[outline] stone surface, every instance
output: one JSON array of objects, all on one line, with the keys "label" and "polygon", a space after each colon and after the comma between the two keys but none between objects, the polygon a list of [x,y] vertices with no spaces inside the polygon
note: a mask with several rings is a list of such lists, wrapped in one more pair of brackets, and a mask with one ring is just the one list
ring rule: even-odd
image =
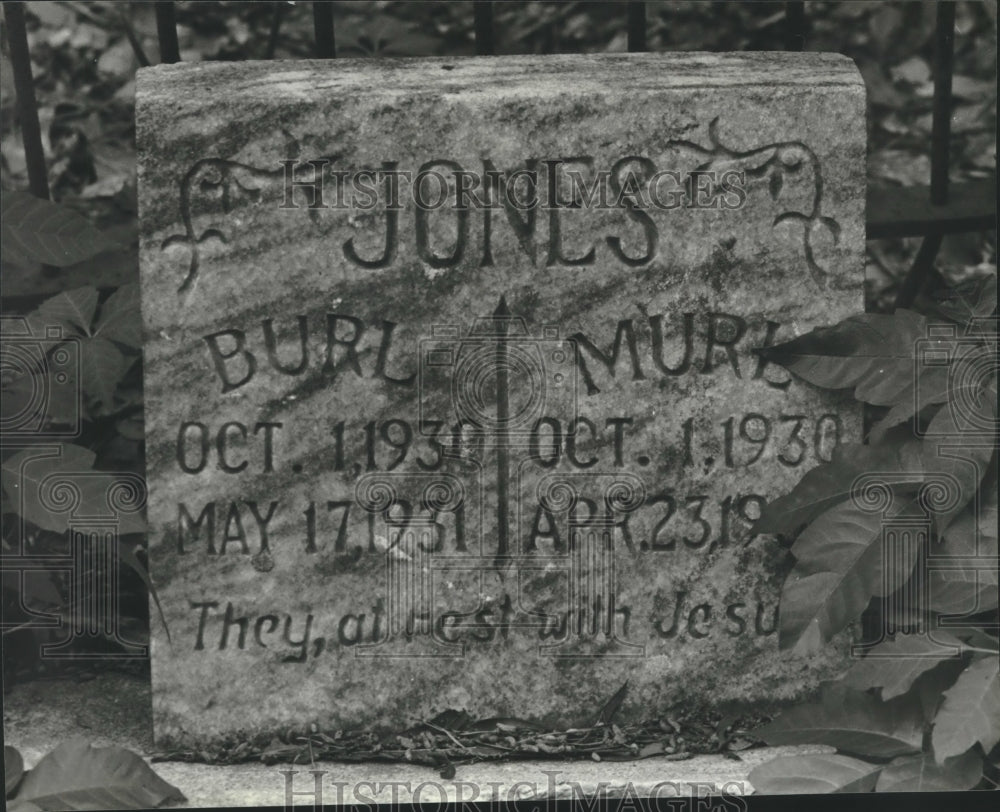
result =
[{"label": "stone surface", "polygon": [[[623,681],[630,681],[622,718],[653,716],[673,703],[773,703],[802,695],[845,663],[844,640],[815,652],[779,656],[774,628],[787,551],[775,540],[746,533],[762,502],[784,493],[839,440],[858,439],[861,414],[850,404],[762,367],[752,349],[858,312],[862,308],[865,126],[863,82],[849,59],[828,54],[632,55],[177,65],[139,71],[137,104],[151,570],[171,635],[153,623],[153,699],[157,744],[168,746],[308,725],[400,727],[448,708],[569,723],[589,722]],[[479,177],[495,194],[492,209],[472,203]],[[455,185],[469,190],[466,211],[457,211]],[[322,202],[306,181],[323,179]]]},{"label": "stone surface", "polygon": [[[519,800],[554,797],[590,802],[595,798],[669,797],[673,794],[702,796],[707,792],[748,795],[754,789],[747,778],[753,768],[777,756],[828,751],[832,748],[811,746],[767,747],[740,751],[738,760],[718,755],[699,755],[679,762],[656,757],[630,762],[608,762],[546,760],[460,765],[454,778],[448,781],[426,766],[378,762],[344,763],[323,762],[303,765],[248,763],[225,765],[157,761],[150,764],[157,774],[184,793],[189,808],[285,806],[289,789],[295,806],[312,808],[315,787],[313,769],[321,773],[321,799],[325,803],[364,803],[367,797],[382,803],[438,802],[442,796],[454,801]],[[82,737],[96,747],[120,746],[138,753],[149,761],[154,752],[149,679],[104,672],[91,680],[46,680],[15,686],[4,700],[4,741],[20,751],[27,769],[33,768],[44,755],[69,738]]]}]

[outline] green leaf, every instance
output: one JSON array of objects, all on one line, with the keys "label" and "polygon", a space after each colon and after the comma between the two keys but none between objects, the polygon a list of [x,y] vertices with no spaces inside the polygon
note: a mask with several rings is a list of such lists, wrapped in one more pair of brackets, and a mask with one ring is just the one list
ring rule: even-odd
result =
[{"label": "green leaf", "polygon": [[927,321],[923,316],[908,310],[898,310],[893,315],[863,314],[853,316],[834,326],[819,328],[783,344],[757,350],[768,361],[779,364],[809,383],[828,389],[853,388],[856,399],[877,405],[889,406],[899,402],[900,393],[913,383],[915,354],[918,340],[927,336]]},{"label": "green leaf", "polygon": [[116,388],[136,358],[127,358],[112,342],[98,336],[81,341],[81,367],[84,391],[87,395],[107,408],[112,405]]},{"label": "green leaf", "polygon": [[68,266],[119,246],[100,232],[85,218],[66,206],[50,202],[20,191],[5,191],[0,206],[0,233],[2,237],[2,257],[19,264],[38,262],[59,267]]},{"label": "green leaf", "polygon": [[24,774],[24,767],[23,760],[18,750],[12,746],[4,745],[4,762],[5,798],[10,797],[19,784]]},{"label": "green leaf", "polygon": [[[881,696],[885,700],[904,694],[921,674],[931,669],[944,660],[952,659],[959,656],[959,650],[963,647],[961,641],[949,633],[935,630],[932,638],[914,635],[900,635],[894,640],[878,645],[848,671],[843,680],[844,684],[860,689],[878,687],[882,689]],[[955,648],[951,651],[947,650],[949,645]]]},{"label": "green leaf", "polygon": [[776,720],[755,731],[769,745],[825,744],[849,754],[880,758],[888,758],[920,752],[922,737],[922,716],[917,705],[906,697],[883,702],[871,695],[841,686],[835,685],[824,692],[821,702],[800,704],[785,711]]},{"label": "green leaf", "polygon": [[747,776],[757,795],[786,794],[810,794],[856,792],[870,792],[875,786],[882,767],[850,757],[836,754],[807,754],[778,757],[753,769]]},{"label": "green leaf", "polygon": [[960,791],[969,790],[981,780],[983,763],[982,758],[976,751],[970,750],[962,755],[948,759],[941,765],[937,764],[930,753],[901,757],[894,760],[883,768],[876,787],[877,792],[903,792]]},{"label": "green leaf", "polygon": [[932,737],[932,743],[937,763],[941,764],[946,758],[963,753],[978,742],[987,753],[1000,741],[1000,676],[997,656],[985,656],[973,660],[950,689],[945,691],[943,703],[936,717]]},{"label": "green leaf", "polygon": [[[823,642],[828,640],[860,616],[872,597],[883,594],[885,585],[899,587],[908,579],[919,553],[919,545],[911,544],[898,550],[885,562],[881,543],[883,524],[887,518],[881,513],[863,512],[850,501],[839,505],[824,513],[803,532],[791,549],[797,563],[785,581],[780,602],[779,627],[779,644],[782,649],[791,648],[815,625]],[[914,499],[903,499],[901,505],[890,506],[888,515],[894,520],[923,517],[923,511]],[[883,566],[887,562],[893,569],[883,580]]]},{"label": "green leaf", "polygon": [[28,803],[44,810],[128,809],[151,809],[168,802],[182,802],[187,799],[181,792],[158,776],[140,756],[117,746],[97,748],[80,739],[74,739],[61,744],[48,754],[29,772],[14,801]]},{"label": "green leaf", "polygon": [[847,444],[836,448],[830,463],[824,463],[808,471],[790,493],[767,504],[752,530],[754,534],[779,533],[789,536],[837,504],[850,498],[852,488],[858,476],[876,471],[887,485],[898,485],[908,482],[914,490],[921,484],[915,476],[923,472],[922,445],[907,432],[895,431],[883,444],[875,445]]},{"label": "green leaf", "polygon": [[90,329],[98,302],[98,291],[92,287],[83,287],[61,293],[43,302],[28,318],[35,336],[44,337],[48,328],[59,327],[63,333],[63,337],[74,335],[90,336]]},{"label": "green leaf", "polygon": [[103,305],[99,321],[94,330],[94,335],[118,342],[134,348],[140,348],[142,344],[142,324],[140,307],[139,288],[136,283],[129,283],[119,288]]}]

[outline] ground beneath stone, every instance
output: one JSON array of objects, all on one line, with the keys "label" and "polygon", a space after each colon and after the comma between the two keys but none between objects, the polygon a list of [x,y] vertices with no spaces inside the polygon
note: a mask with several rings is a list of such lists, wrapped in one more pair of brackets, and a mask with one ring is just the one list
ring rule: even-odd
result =
[{"label": "ground beneath stone", "polygon": [[[181,790],[192,807],[282,805],[293,791],[298,803],[309,803],[315,775],[322,775],[322,802],[338,803],[518,800],[537,798],[645,797],[701,793],[709,785],[714,792],[752,793],[747,776],[754,767],[782,754],[831,751],[819,746],[774,748],[751,746],[749,717],[734,720],[719,738],[719,720],[710,714],[668,714],[664,730],[659,721],[637,726],[596,725],[576,732],[544,730],[516,720],[494,720],[494,731],[471,719],[460,731],[460,715],[410,732],[366,739],[364,734],[295,733],[275,739],[259,751],[248,746],[237,754],[234,748],[213,753],[164,754],[154,750],[149,672],[97,671],[76,665],[57,674],[14,684],[4,696],[4,743],[19,749],[28,770],[56,746],[70,738],[82,737],[99,748],[117,744],[143,756],[160,776]],[[492,746],[489,758],[471,751],[476,740]],[[205,755],[217,763],[196,763]],[[219,763],[223,756],[240,763]]]},{"label": "ground beneath stone", "polygon": [[16,685],[5,698],[4,726],[7,740],[15,741],[26,734],[31,739],[62,740],[70,730],[90,738],[98,747],[112,743],[132,748],[156,761],[179,761],[215,764],[258,762],[265,764],[306,764],[319,761],[408,763],[435,768],[444,779],[454,777],[456,766],[487,761],[552,760],[631,761],[653,757],[676,762],[704,754],[719,754],[738,761],[736,754],[761,744],[751,732],[768,718],[760,713],[726,713],[708,709],[678,707],[641,723],[616,725],[614,717],[628,690],[622,685],[595,714],[592,726],[570,728],[548,727],[515,716],[477,719],[460,710],[450,710],[395,731],[321,730],[315,727],[287,729],[268,739],[221,741],[209,749],[158,751],[153,745],[149,676],[134,670],[98,672],[84,665]]}]

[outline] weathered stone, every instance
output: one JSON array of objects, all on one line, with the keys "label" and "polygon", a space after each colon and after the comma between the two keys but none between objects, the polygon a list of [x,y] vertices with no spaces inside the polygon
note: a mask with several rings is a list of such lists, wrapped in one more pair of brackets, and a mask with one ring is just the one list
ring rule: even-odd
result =
[{"label": "weathered stone", "polygon": [[[839,441],[860,436],[858,409],[762,365],[752,350],[860,310],[864,243],[865,90],[850,60],[827,54],[665,54],[186,65],[141,70],[137,98],[151,570],[171,635],[153,623],[153,686],[157,744],[166,746],[301,727],[403,726],[447,708],[566,722],[591,721],[606,698],[628,679],[623,719],[654,715],[674,702],[773,702],[798,696],[842,667],[844,641],[818,652],[779,656],[774,616],[788,552],[775,539],[747,535],[762,502],[786,492]],[[496,206],[455,210],[456,185],[483,199],[482,184],[492,187]],[[426,212],[412,195],[422,168],[425,204],[438,197],[436,172],[450,184],[444,206]],[[322,208],[306,181],[323,178]],[[538,207],[526,209],[534,172]]]}]

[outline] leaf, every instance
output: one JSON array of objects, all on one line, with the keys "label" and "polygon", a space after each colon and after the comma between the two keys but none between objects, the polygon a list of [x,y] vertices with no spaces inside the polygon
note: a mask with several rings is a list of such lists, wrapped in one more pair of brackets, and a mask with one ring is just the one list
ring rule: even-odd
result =
[{"label": "leaf", "polygon": [[963,659],[941,661],[932,668],[920,675],[915,681],[908,694],[917,698],[920,704],[925,724],[932,723],[942,702],[944,691],[953,685],[965,666]]},{"label": "leaf", "polygon": [[120,542],[117,546],[119,558],[140,577],[154,601],[169,644],[172,642],[169,629],[159,599],[155,586],[150,577],[147,569],[140,561],[131,545]]},{"label": "leaf", "polygon": [[99,337],[85,339],[81,344],[81,367],[84,391],[87,395],[107,408],[112,405],[116,388],[136,358],[127,358],[112,342]]},{"label": "leaf", "polygon": [[140,756],[117,746],[96,748],[79,738],[61,744],[48,754],[28,773],[16,797],[17,802],[26,802],[46,810],[121,809],[151,809],[168,802],[182,802],[187,799],[181,792],[158,776]]},{"label": "leaf", "polygon": [[931,76],[931,72],[930,67],[924,59],[918,56],[914,56],[897,66],[890,68],[890,72],[894,79],[898,81],[904,81],[916,85],[922,84],[930,80]]},{"label": "leaf", "polygon": [[937,528],[942,532],[973,498],[989,471],[989,465],[996,443],[994,432],[986,427],[995,425],[996,394],[994,377],[994,388],[991,393],[982,393],[977,402],[962,404],[961,408],[942,407],[929,424],[921,453],[924,470],[930,472],[929,478],[934,478],[934,474],[943,474],[951,478],[958,489],[957,498],[951,506],[933,511],[932,516]]},{"label": "leaf", "polygon": [[46,812],[40,807],[33,803],[25,801],[12,801],[8,807],[8,812]]},{"label": "leaf", "polygon": [[88,286],[61,293],[43,302],[27,319],[35,336],[42,338],[46,337],[49,330],[56,327],[61,329],[63,338],[73,335],[90,335],[90,329],[98,301],[98,290]]},{"label": "leaf", "polygon": [[950,689],[944,692],[944,701],[936,717],[932,737],[932,743],[937,763],[941,764],[946,758],[963,753],[978,742],[987,753],[1000,741],[1000,675],[998,671],[998,660],[996,656],[985,656],[973,660]]},{"label": "leaf", "polygon": [[997,278],[993,275],[989,275],[968,281],[954,287],[949,287],[935,294],[933,300],[926,308],[934,314],[942,316],[962,326],[968,325],[974,318],[988,316],[993,312],[997,305]]},{"label": "leaf", "polygon": [[24,192],[5,190],[0,208],[3,258],[22,264],[29,262],[39,262],[59,267],[71,265],[118,246],[99,231],[85,218],[67,207],[38,198]]},{"label": "leaf", "polygon": [[973,749],[962,755],[948,759],[941,765],[937,764],[930,753],[901,757],[894,760],[882,769],[876,788],[876,792],[899,792],[964,791],[972,788],[981,780],[983,763],[982,757]]},{"label": "leaf", "polygon": [[[827,641],[861,615],[872,596],[884,594],[887,585],[892,592],[908,579],[920,551],[918,544],[909,544],[894,551],[885,563],[881,541],[886,518],[883,514],[864,512],[848,501],[823,514],[802,533],[791,550],[798,561],[785,582],[780,602],[779,627],[779,645],[783,650],[793,647],[815,625],[823,642]],[[890,510],[892,520],[923,517],[923,511],[913,498]],[[894,569],[883,578],[883,568],[887,562]]]},{"label": "leaf", "polygon": [[917,704],[907,697],[882,702],[873,696],[841,685],[833,684],[824,691],[821,702],[800,704],[785,711],[775,720],[754,732],[770,745],[824,744],[850,754],[880,758],[888,758],[920,752],[922,737],[922,717]]},{"label": "leaf", "polygon": [[[86,448],[70,444],[61,444],[55,448],[48,446],[27,449],[7,458],[0,467],[0,483],[20,516],[43,529],[58,533],[64,533],[78,518],[102,516],[115,520],[119,535],[146,531],[146,525],[141,511],[142,503],[127,500],[113,506],[109,499],[116,490],[119,496],[136,490],[136,486],[112,472],[93,471],[95,453]],[[44,483],[49,493],[49,504],[43,503],[41,492]]]},{"label": "leaf", "polygon": [[47,358],[22,345],[20,362],[27,371],[23,374],[17,374],[17,370],[9,368],[0,383],[1,398],[0,414],[8,430],[42,432],[44,427],[55,425],[79,426],[83,410],[81,395],[78,347],[62,342],[68,353],[58,355],[59,359],[66,359],[66,363],[60,364],[52,357]]},{"label": "leaf", "polygon": [[665,750],[665,744],[661,741],[654,741],[646,744],[641,747],[636,755],[637,758],[646,758],[658,755],[663,754]]},{"label": "leaf", "polygon": [[5,797],[10,797],[20,782],[24,774],[24,767],[23,760],[18,750],[12,746],[4,745],[4,763]]},{"label": "leaf", "polygon": [[[53,474],[66,473],[68,478],[75,473],[91,471],[96,455],[88,449],[70,444],[60,444],[58,453],[52,452],[42,455],[37,450],[27,449],[5,460],[0,468],[0,482],[21,516],[44,529],[60,533],[69,527],[70,511],[54,511],[42,504],[39,495],[40,486],[45,479]],[[94,493],[81,493],[81,504],[87,504],[85,500]],[[92,487],[97,485],[97,479],[91,479]],[[83,480],[85,488],[89,480]]]},{"label": "leaf", "polygon": [[626,681],[607,702],[602,709],[598,718],[599,724],[609,725],[620,708],[626,696],[628,687],[628,682]]},{"label": "leaf", "polygon": [[23,589],[21,598],[24,606],[30,609],[41,610],[56,608],[63,606],[64,600],[53,579],[55,574],[51,571],[28,571],[24,573],[22,583]]},{"label": "leaf", "polygon": [[906,391],[900,393],[898,400],[873,428],[870,434],[870,440],[875,443],[883,437],[887,429],[909,419],[912,415],[918,415],[930,406],[951,402],[966,404],[976,403],[986,395],[987,382],[978,375],[966,375],[956,374],[960,369],[973,370],[980,368],[992,360],[994,352],[982,342],[963,342],[958,345],[949,364],[936,366],[921,364],[918,358],[916,371]]},{"label": "leaf", "polygon": [[907,432],[897,430],[880,445],[845,444],[836,448],[830,463],[824,463],[808,471],[790,493],[765,505],[751,532],[755,534],[776,533],[790,535],[837,504],[849,498],[856,479],[863,474],[877,472],[888,485],[897,485],[910,481],[914,489],[920,485],[916,478],[923,470],[923,462],[920,456],[923,446]]},{"label": "leaf", "polygon": [[109,297],[103,306],[99,322],[94,330],[94,335],[118,342],[134,348],[140,348],[142,344],[142,324],[138,284],[130,283],[121,287]]},{"label": "leaf", "polygon": [[[943,660],[957,658],[962,642],[949,633],[935,630],[932,638],[921,635],[898,635],[896,639],[877,646],[851,668],[843,678],[844,684],[860,689],[882,687],[881,697],[885,700],[904,694],[921,674],[933,668]],[[948,646],[955,647],[949,651]]]},{"label": "leaf", "polygon": [[955,569],[935,568],[934,572],[945,581],[961,581],[997,585],[998,573],[995,564],[998,556],[998,540],[996,534],[996,493],[990,494],[985,491],[981,493],[982,501],[978,515],[974,503],[970,503],[948,527],[943,535],[944,548],[938,551],[944,563],[950,558],[981,558],[995,566],[978,569],[978,578],[973,569],[959,567]]},{"label": "leaf", "polygon": [[992,539],[995,543],[998,539],[998,502],[1000,502],[1000,495],[998,495],[998,469],[997,464],[998,458],[994,456],[990,469],[981,484],[981,491],[979,505],[978,528],[982,538]]},{"label": "leaf", "polygon": [[491,718],[477,720],[471,723],[468,730],[474,732],[494,732],[498,730],[505,732],[515,732],[523,730],[545,731],[547,728],[540,724],[530,720],[513,717],[489,717]]},{"label": "leaf", "polygon": [[834,326],[819,328],[785,343],[756,350],[767,361],[779,364],[809,383],[828,389],[853,388],[856,399],[877,405],[889,406],[899,402],[900,393],[913,383],[914,359],[918,340],[927,337],[927,322],[924,316],[907,310],[898,310],[893,315],[875,314],[862,314],[851,317]]},{"label": "leaf", "polygon": [[983,583],[976,579],[983,579],[984,569],[951,569],[947,573],[935,571],[931,573],[928,587],[930,608],[935,613],[965,616],[996,610],[998,606],[998,592],[995,584]]},{"label": "leaf", "polygon": [[778,757],[756,767],[747,776],[757,795],[788,794],[811,794],[853,792],[869,792],[875,787],[881,767],[851,757],[835,754],[807,754]]}]

